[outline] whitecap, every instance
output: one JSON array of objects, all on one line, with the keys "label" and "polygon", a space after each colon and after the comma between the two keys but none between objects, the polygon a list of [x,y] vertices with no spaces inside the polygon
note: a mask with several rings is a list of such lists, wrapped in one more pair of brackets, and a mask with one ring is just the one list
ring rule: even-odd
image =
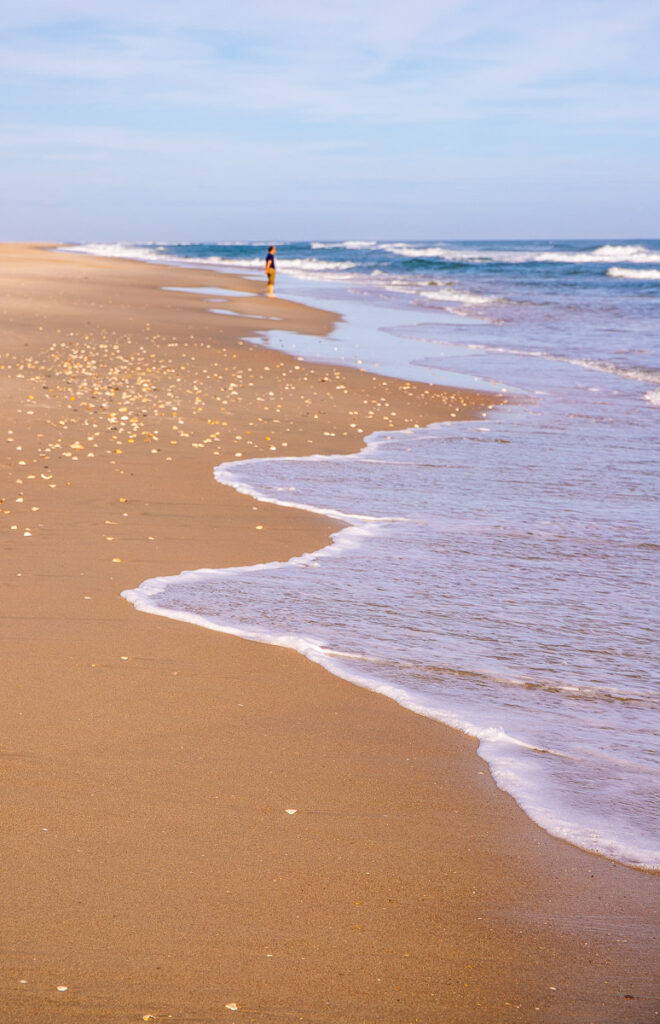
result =
[{"label": "whitecap", "polygon": [[660,281],[660,270],[652,269],[640,269],[616,267],[612,267],[607,270],[607,276],[615,278],[619,278],[635,280],[645,280]]},{"label": "whitecap", "polygon": [[139,245],[117,242],[119,243],[89,243],[73,244],[61,247],[66,251],[84,253],[105,257],[147,260],[160,262],[167,258],[163,254],[154,252],[153,248],[147,245]]},{"label": "whitecap", "polygon": [[406,243],[383,243],[378,246],[383,251],[411,258],[427,258],[431,257],[452,258],[452,253],[444,247],[437,246],[425,247],[413,246]]},{"label": "whitecap", "polygon": [[612,262],[652,263],[660,262],[660,251],[652,250],[640,245],[619,245],[605,244],[590,251],[572,252],[553,251],[537,253],[533,258],[537,262],[591,263]]},{"label": "whitecap", "polygon": [[334,249],[363,250],[377,248],[378,244],[373,241],[348,240],[341,242],[310,242],[311,249]]}]

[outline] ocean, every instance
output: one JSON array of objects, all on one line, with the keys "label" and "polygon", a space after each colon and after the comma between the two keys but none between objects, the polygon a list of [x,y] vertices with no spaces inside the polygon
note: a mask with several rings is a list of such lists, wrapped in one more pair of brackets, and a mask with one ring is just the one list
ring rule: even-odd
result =
[{"label": "ocean", "polygon": [[[485,418],[371,435],[360,452],[352,456],[254,459],[215,467],[216,479],[263,500],[330,512],[344,522],[329,547],[286,563],[218,570],[209,567],[147,582],[124,595],[140,609],[295,648],[331,671],[478,738],[480,751],[495,779],[540,826],[561,839],[635,867],[660,867],[658,788],[660,477],[658,470],[660,430],[660,242],[646,240],[474,242],[359,241],[279,243],[276,293],[340,312],[344,318],[330,338],[313,339],[265,329],[261,343],[312,360],[355,365],[404,378],[508,393],[520,400],[491,409]],[[267,243],[170,244],[78,246],[85,251],[261,275]]]}]

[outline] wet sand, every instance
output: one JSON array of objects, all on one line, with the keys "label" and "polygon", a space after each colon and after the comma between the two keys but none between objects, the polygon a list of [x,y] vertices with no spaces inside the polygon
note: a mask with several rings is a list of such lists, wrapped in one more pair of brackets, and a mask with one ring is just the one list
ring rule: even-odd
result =
[{"label": "wet sand", "polygon": [[[654,980],[657,878],[572,848],[540,831],[493,782],[473,740],[332,676],[295,653],[137,612],[119,594],[154,575],[287,558],[320,547],[338,525],[305,512],[263,505],[214,482],[211,469],[220,461],[262,455],[354,451],[369,431],[481,414],[489,399],[296,360],[247,342],[274,315],[279,329],[326,334],[333,316],[263,294],[266,285],[231,275],[60,253],[44,247],[4,245],[0,248],[0,540],[3,560],[0,767],[2,780],[0,1017],[2,1024],[230,1020],[270,1022],[493,1024],[497,1022],[644,1022],[659,1019]],[[210,286],[229,288],[226,300],[161,289]],[[207,310],[221,305],[242,316],[211,316]]]}]

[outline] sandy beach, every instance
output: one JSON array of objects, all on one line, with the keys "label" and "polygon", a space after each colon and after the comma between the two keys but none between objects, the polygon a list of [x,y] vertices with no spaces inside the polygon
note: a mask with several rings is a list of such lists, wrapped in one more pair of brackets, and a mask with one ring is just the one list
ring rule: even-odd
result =
[{"label": "sandy beach", "polygon": [[[333,326],[333,315],[264,294],[266,285],[233,275],[63,253],[45,245],[0,245],[0,384],[2,596],[2,825],[0,1013],[1,1024],[229,1020],[339,1024],[489,1024],[515,1022],[642,1024],[657,1019],[657,877],[578,850],[542,832],[494,782],[472,739],[331,675],[295,653],[137,612],[120,594],[148,578],[193,569],[286,559],[323,546],[338,524],[302,511],[261,504],[213,481],[213,466],[233,458],[356,451],[369,432],[483,414],[495,399],[301,361],[249,342],[272,321],[281,330],[325,336]],[[226,298],[165,289],[227,288]],[[211,315],[220,306],[237,315]]]}]

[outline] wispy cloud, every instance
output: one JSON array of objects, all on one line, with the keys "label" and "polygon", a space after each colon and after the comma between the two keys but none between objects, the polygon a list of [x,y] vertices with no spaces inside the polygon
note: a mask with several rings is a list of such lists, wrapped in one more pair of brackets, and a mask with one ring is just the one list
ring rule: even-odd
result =
[{"label": "wispy cloud", "polygon": [[[657,50],[659,16],[656,0],[590,0],[414,0],[334,0],[333,4],[305,5],[299,0],[253,0],[249,5],[205,0],[113,0],[33,0],[6,8],[0,48],[1,116],[5,138],[14,137],[11,166],[40,152],[49,162],[72,146],[89,161],[96,152],[123,166],[143,153],[156,152],[162,165],[177,166],[182,188],[200,176],[186,171],[177,153],[185,149],[192,164],[221,161],[225,179],[239,189],[242,172],[230,173],[267,153],[272,167],[288,165],[291,176],[315,175],[317,180],[374,181],[392,168],[413,187],[422,173],[432,178],[477,157],[494,169],[502,153],[508,152],[510,174],[523,174],[533,161],[530,140],[545,161],[573,146],[585,160],[592,148],[594,173],[608,150],[620,162],[622,137],[630,148],[633,133],[646,147],[657,122]],[[4,167],[5,189],[19,187]]]},{"label": "wispy cloud", "polygon": [[563,97],[573,84],[577,89],[588,77],[603,75],[614,83],[622,76],[632,91],[631,73],[652,72],[656,59],[648,43],[650,31],[659,23],[653,3],[635,0],[624,5],[606,0],[576,4],[560,0],[552,5],[535,3],[408,0],[405,5],[341,0],[317,8],[286,0],[276,4],[256,0],[247,7],[196,2],[185,5],[147,2],[91,6],[73,0],[57,6],[58,18],[54,19],[52,5],[41,0],[24,11],[11,11],[0,56],[5,75],[33,81],[82,79],[93,88],[102,85],[140,85],[153,95],[245,110],[262,109],[322,118],[360,116],[423,118],[471,114],[525,96]]}]

